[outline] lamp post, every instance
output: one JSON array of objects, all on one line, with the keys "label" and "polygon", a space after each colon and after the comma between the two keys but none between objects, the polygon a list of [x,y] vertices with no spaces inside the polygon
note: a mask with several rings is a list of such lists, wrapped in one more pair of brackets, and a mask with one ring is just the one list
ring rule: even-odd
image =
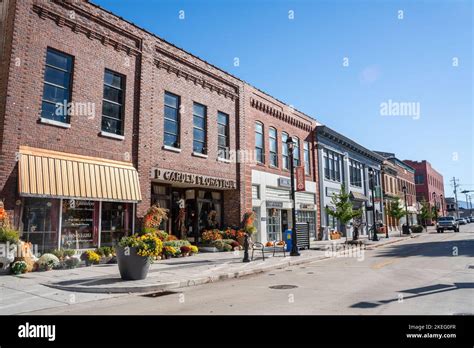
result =
[{"label": "lamp post", "polygon": [[409,231],[410,225],[408,216],[407,199],[407,190],[406,186],[403,186],[402,188],[404,195],[405,202],[406,218],[406,220],[407,230],[409,234]]},{"label": "lamp post", "polygon": [[436,222],[438,218],[438,210],[436,198],[436,192],[433,192],[432,197],[433,195],[434,205],[434,216]]},{"label": "lamp post", "polygon": [[296,206],[295,195],[294,172],[294,155],[293,153],[295,144],[292,137],[288,137],[286,142],[288,149],[290,165],[290,174],[291,188],[292,210],[292,233],[291,237],[292,241],[292,248],[289,256],[300,256],[298,249],[297,243],[296,224]]},{"label": "lamp post", "polygon": [[440,198],[440,203],[442,216],[444,216],[444,205],[443,196],[441,193]]},{"label": "lamp post", "polygon": [[371,191],[372,195],[372,206],[373,226],[373,241],[377,241],[379,240],[377,235],[376,224],[375,204],[374,185],[375,184],[374,180],[374,176],[375,174],[373,168],[369,168],[370,182]]}]

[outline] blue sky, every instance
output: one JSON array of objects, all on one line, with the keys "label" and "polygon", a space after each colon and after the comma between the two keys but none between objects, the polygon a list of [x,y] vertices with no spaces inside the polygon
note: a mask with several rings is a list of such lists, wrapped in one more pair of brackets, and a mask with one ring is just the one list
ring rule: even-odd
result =
[{"label": "blue sky", "polygon": [[[452,187],[449,181],[453,176],[460,179],[460,188],[474,190],[474,159],[473,64],[473,6],[471,0],[381,1],[297,0],[92,0],[97,4],[175,44],[280,99],[370,149],[396,153],[399,159],[427,160],[444,175],[446,196],[452,196]],[[419,116],[381,115],[381,103],[389,102],[413,102],[421,108]],[[180,11],[184,11],[184,19],[179,19]],[[348,66],[344,66],[344,58],[348,58]],[[240,65],[234,66],[236,56]],[[295,17],[289,19],[291,10]]]}]

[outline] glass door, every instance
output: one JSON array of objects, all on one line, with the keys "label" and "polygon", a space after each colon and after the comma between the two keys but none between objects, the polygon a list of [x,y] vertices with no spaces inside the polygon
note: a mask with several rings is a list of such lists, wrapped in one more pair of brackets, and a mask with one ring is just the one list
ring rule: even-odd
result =
[{"label": "glass door", "polygon": [[267,241],[281,240],[281,221],[281,210],[273,208],[269,209],[267,209]]}]

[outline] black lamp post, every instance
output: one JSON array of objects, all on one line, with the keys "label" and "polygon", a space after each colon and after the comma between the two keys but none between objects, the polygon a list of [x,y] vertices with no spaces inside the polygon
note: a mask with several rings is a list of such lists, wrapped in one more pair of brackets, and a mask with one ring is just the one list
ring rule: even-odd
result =
[{"label": "black lamp post", "polygon": [[407,230],[409,234],[410,229],[410,225],[408,216],[407,199],[407,187],[405,186],[403,186],[402,189],[404,193],[405,204],[406,216],[406,220]]},{"label": "black lamp post", "polygon": [[373,241],[377,241],[379,240],[377,234],[376,222],[375,203],[374,187],[375,185],[374,175],[375,175],[373,168],[369,168],[370,181],[370,185],[372,196],[372,206],[373,226]]},{"label": "black lamp post", "polygon": [[441,213],[443,217],[444,215],[444,208],[443,195],[440,195],[440,199]]},{"label": "black lamp post", "polygon": [[434,215],[435,221],[437,221],[438,215],[438,210],[436,198],[436,192],[433,192],[432,197],[433,195],[434,205]]},{"label": "black lamp post", "polygon": [[291,192],[291,198],[293,203],[292,206],[292,248],[289,256],[300,256],[298,249],[297,243],[296,226],[296,204],[295,195],[294,172],[294,153],[293,155],[294,147],[294,143],[292,138],[289,136],[286,142],[288,148],[290,165],[290,170]]}]

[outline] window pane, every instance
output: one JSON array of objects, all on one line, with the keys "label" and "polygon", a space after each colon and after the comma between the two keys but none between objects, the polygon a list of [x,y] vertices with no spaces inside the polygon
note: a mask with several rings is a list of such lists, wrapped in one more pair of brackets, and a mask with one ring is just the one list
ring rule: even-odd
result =
[{"label": "window pane", "polygon": [[176,108],[178,108],[178,101],[179,97],[177,96],[166,92],[165,95],[165,105]]},{"label": "window pane", "polygon": [[61,88],[46,84],[44,86],[43,99],[53,102],[58,103],[58,102],[63,104],[66,99],[66,104],[69,99],[69,91],[66,89]]},{"label": "window pane", "polygon": [[263,135],[259,133],[257,133],[256,136],[256,146],[260,148],[263,148]]},{"label": "window pane", "polygon": [[167,118],[171,119],[175,121],[178,121],[178,113],[177,109],[172,108],[168,106],[165,106],[164,110],[165,112],[165,118]]},{"label": "window pane", "polygon": [[61,122],[67,122],[67,116],[65,111],[62,105],[57,107],[56,106],[55,104],[50,103],[43,101],[42,104],[42,108],[41,117]]},{"label": "window pane", "polygon": [[223,125],[219,124],[218,125],[218,134],[225,135],[227,134],[227,127]]},{"label": "window pane", "polygon": [[194,125],[195,127],[204,129],[205,127],[205,119],[197,116],[194,116]]},{"label": "window pane", "polygon": [[51,49],[48,49],[47,51],[46,64],[51,65],[64,70],[70,71],[71,69],[72,60],[70,56],[60,53]]},{"label": "window pane", "polygon": [[222,113],[218,113],[218,123],[220,124],[227,125],[228,123],[228,115]]},{"label": "window pane", "polygon": [[51,83],[67,88],[69,85],[69,80],[70,74],[66,72],[47,66],[45,69],[45,81]]},{"label": "window pane", "polygon": [[196,140],[204,142],[205,138],[204,131],[195,128],[193,131],[193,136],[195,141]]},{"label": "window pane", "polygon": [[218,146],[223,146],[223,147],[227,146],[227,138],[223,136],[218,136]]},{"label": "window pane", "polygon": [[175,134],[179,133],[178,132],[178,127],[177,123],[169,120],[165,119],[165,132]]},{"label": "window pane", "polygon": [[177,143],[177,136],[173,134],[167,133],[165,133],[164,136],[164,144],[168,146],[177,147],[179,147]]},{"label": "window pane", "polygon": [[269,131],[269,137],[272,138],[276,138],[276,130],[274,128],[270,128]]},{"label": "window pane", "polygon": [[103,112],[102,110],[103,115],[109,116],[112,117],[119,119],[121,118],[121,106],[116,104],[111,103],[104,100],[103,103]]},{"label": "window pane", "polygon": [[256,123],[255,127],[255,131],[258,133],[263,133],[263,128],[262,124],[258,123]]},{"label": "window pane", "polygon": [[277,152],[276,140],[272,139],[270,139],[269,146],[270,152]]},{"label": "window pane", "polygon": [[102,117],[102,130],[107,132],[116,134],[121,135],[122,133],[122,122],[118,120],[113,119],[106,117]]},{"label": "window pane", "polygon": [[196,115],[203,117],[205,116],[205,106],[198,104],[194,103],[193,108],[193,113]]},{"label": "window pane", "polygon": [[122,87],[122,77],[119,75],[109,71],[106,71],[105,74],[104,80],[105,84],[113,86],[119,89],[123,88]]},{"label": "window pane", "polygon": [[202,142],[194,141],[193,142],[193,150],[194,152],[203,153],[204,151],[204,144]]},{"label": "window pane", "polygon": [[103,98],[114,102],[117,103],[122,104],[122,91],[112,87],[105,85],[104,86],[104,96]]}]

